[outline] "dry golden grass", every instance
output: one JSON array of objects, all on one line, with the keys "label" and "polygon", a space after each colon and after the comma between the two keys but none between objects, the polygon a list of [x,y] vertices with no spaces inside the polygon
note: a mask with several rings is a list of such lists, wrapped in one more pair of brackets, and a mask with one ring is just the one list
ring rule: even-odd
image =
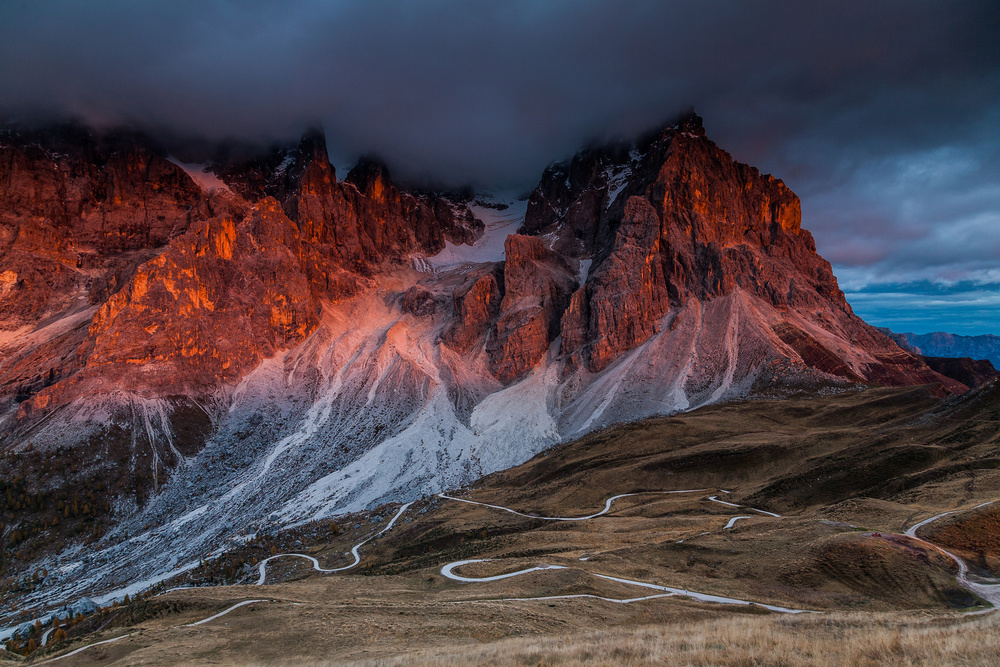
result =
[{"label": "dry golden grass", "polygon": [[[962,510],[923,531],[959,527],[970,565],[992,567],[997,531],[982,524],[995,507],[965,514],[983,502],[1000,498],[998,386],[991,393],[943,404],[919,389],[884,389],[819,398],[724,405],[611,429],[559,447],[452,495],[548,516],[582,516],[596,511],[610,495],[635,491],[707,489],[703,492],[622,497],[605,516],[582,522],[548,522],[434,497],[417,504],[391,533],[367,546],[357,573],[317,577],[302,560],[278,561],[265,588],[246,586],[189,589],[168,594],[184,611],[136,623],[129,638],[79,654],[61,664],[178,665],[576,665],[1000,665],[1000,614],[960,615],[955,609],[977,607],[977,600],[957,584],[952,560],[900,535],[909,525],[944,511]],[[674,597],[623,606],[597,600],[497,601],[502,598],[587,594],[619,598],[634,596],[637,589],[594,577],[594,572],[825,613],[792,617]],[[444,563],[473,558],[494,560],[467,566],[462,573],[483,576],[547,563],[564,567],[485,584],[459,584],[439,574]],[[728,501],[781,513],[782,518],[761,515],[724,529],[731,516],[746,511],[708,500],[726,488]],[[204,626],[184,626],[241,599],[266,597],[275,602],[247,606]],[[342,553],[356,537],[346,532],[331,543],[316,545],[321,561]],[[57,653],[43,648],[36,662]]]},{"label": "dry golden grass", "polygon": [[799,665],[830,666],[865,666],[1000,665],[1000,616],[994,614],[971,617],[933,618],[836,614],[793,618],[772,616],[725,618],[683,624],[614,629],[575,635],[508,639],[479,647],[463,647],[450,652],[424,652],[395,658],[353,663],[361,667],[386,667],[476,665],[505,666],[622,665],[631,666],[660,665],[683,666],[782,667]]}]

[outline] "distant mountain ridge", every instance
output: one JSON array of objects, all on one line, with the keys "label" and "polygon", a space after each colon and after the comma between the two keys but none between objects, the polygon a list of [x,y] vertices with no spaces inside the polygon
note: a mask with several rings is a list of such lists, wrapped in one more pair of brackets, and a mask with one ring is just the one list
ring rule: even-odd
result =
[{"label": "distant mountain ridge", "polygon": [[968,357],[972,359],[985,359],[990,361],[995,368],[1000,369],[1000,336],[991,334],[969,336],[939,332],[925,334],[905,333],[895,333],[885,328],[879,328],[901,345],[920,354],[931,357]]}]

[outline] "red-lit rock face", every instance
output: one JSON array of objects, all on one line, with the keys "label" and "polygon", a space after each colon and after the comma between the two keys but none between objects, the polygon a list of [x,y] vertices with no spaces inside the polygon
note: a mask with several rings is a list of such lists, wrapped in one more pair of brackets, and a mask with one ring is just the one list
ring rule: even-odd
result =
[{"label": "red-lit rock face", "polygon": [[[393,185],[384,166],[366,160],[339,182],[327,157],[323,135],[308,134],[295,148],[255,158],[220,160],[214,167],[230,189],[206,192],[138,135],[96,137],[82,130],[61,130],[27,136],[8,135],[0,141],[0,341],[0,397],[23,424],[75,399],[121,390],[149,397],[205,395],[237,384],[265,359],[300,345],[318,329],[324,305],[400,286],[395,306],[434,333],[433,344],[446,347],[484,375],[482,386],[516,384],[540,364],[565,363],[564,376],[577,370],[600,374],[637,347],[678,330],[678,340],[710,313],[735,333],[703,333],[693,337],[689,374],[710,373],[724,341],[736,336],[758,341],[755,354],[725,378],[750,381],[767,359],[784,359],[843,380],[887,384],[938,382],[942,377],[855,317],[800,219],[799,200],[782,182],[737,162],[707,139],[695,117],[630,146],[591,150],[547,171],[531,197],[521,233],[507,237],[504,262],[465,268],[465,275],[448,280],[422,278],[405,267],[413,254],[434,255],[447,243],[474,243],[484,229],[467,205],[442,196],[406,193]],[[728,308],[742,319],[727,324],[711,303],[731,297]],[[581,285],[581,260],[590,272]]]},{"label": "red-lit rock face", "polygon": [[559,324],[576,284],[565,262],[549,249],[540,238],[520,235],[510,235],[505,243],[504,282],[505,289],[499,317],[496,321],[486,348],[490,360],[489,369],[505,385],[522,377],[547,353],[550,343],[559,335]]},{"label": "red-lit rock face", "polygon": [[531,197],[524,230],[537,234],[562,232],[554,245],[570,255],[595,257],[587,287],[575,294],[563,325],[562,352],[582,356],[591,371],[599,371],[658,332],[668,312],[684,309],[689,300],[709,301],[740,290],[770,304],[779,313],[791,310],[838,333],[878,359],[862,372],[851,368],[842,358],[793,324],[774,324],[774,333],[808,365],[848,379],[889,384],[935,382],[942,379],[854,316],[837,284],[829,263],[817,254],[812,236],[801,228],[800,200],[780,181],[737,162],[708,140],[696,116],[647,140],[640,152],[615,149],[582,153],[569,164],[550,168]]},{"label": "red-lit rock face", "polygon": [[491,323],[499,312],[502,296],[496,274],[492,270],[480,275],[474,274],[467,279],[464,285],[454,292],[452,320],[442,336],[443,342],[462,354],[469,352],[488,331]]},{"label": "red-lit rock face", "polygon": [[382,262],[404,260],[415,251],[433,255],[442,249],[446,241],[465,243],[477,239],[483,228],[466,207],[435,195],[418,195],[402,192],[394,186],[384,165],[364,160],[349,172],[344,181],[338,182],[327,155],[324,136],[313,133],[305,136],[295,149],[268,160],[248,160],[226,165],[222,170],[224,179],[233,184],[232,188],[252,202],[270,195],[279,201],[290,218],[296,221],[303,241],[318,251],[311,264],[316,280],[324,280],[322,274],[342,268],[363,275],[377,273]]},{"label": "red-lit rock face", "polygon": [[298,259],[289,246],[295,247],[296,228],[272,198],[262,200],[245,219],[238,222],[228,216],[198,222],[154,259],[140,266],[132,280],[99,308],[88,331],[93,344],[85,372],[108,379],[129,366],[143,366],[157,374],[148,384],[182,393],[212,388],[221,382],[233,382],[277,350],[294,346],[315,329],[319,309]]},{"label": "red-lit rock face", "polygon": [[[738,163],[705,138],[698,120],[689,118],[633,146],[593,149],[546,171],[528,203],[524,225],[514,234],[498,203],[407,192],[394,185],[384,167],[368,160],[337,181],[321,135],[309,134],[296,146],[248,158],[221,151],[212,169],[227,185],[207,192],[139,135],[97,136],[76,129],[0,136],[0,452],[0,475],[77,488],[111,480],[104,492],[137,560],[199,559],[237,532],[283,521],[308,521],[458,486],[524,461],[550,446],[605,426],[722,401],[857,384],[933,384],[963,390],[855,316],[800,221],[799,200],[779,181]],[[53,461],[59,472],[39,477],[40,460]],[[147,532],[149,524],[178,526],[181,531]]]},{"label": "red-lit rock face", "polygon": [[68,136],[37,136],[38,141],[6,139],[0,149],[0,251],[3,257],[4,295],[0,305],[0,326],[7,330],[65,310],[83,289],[99,298],[102,290],[113,289],[143,252],[161,247],[186,230],[192,221],[210,215],[203,193],[181,169],[149,151],[137,136],[120,136],[97,142],[84,134],[67,132]]},{"label": "red-lit rock face", "polygon": [[123,389],[148,395],[201,394],[237,381],[263,359],[299,343],[315,329],[321,301],[349,297],[385,264],[405,260],[412,252],[436,253],[447,240],[472,241],[483,228],[466,207],[440,197],[403,194],[390,183],[384,168],[369,164],[359,166],[350,183],[337,183],[321,136],[309,135],[269,174],[257,164],[231,166],[225,173],[233,191],[203,192],[182,169],[154,152],[141,136],[98,138],[85,131],[60,129],[35,135],[5,137],[0,152],[0,327],[9,332],[36,328],[48,319],[73,319],[73,327],[52,339],[12,341],[0,371],[0,391],[20,403],[21,419],[95,390]]}]

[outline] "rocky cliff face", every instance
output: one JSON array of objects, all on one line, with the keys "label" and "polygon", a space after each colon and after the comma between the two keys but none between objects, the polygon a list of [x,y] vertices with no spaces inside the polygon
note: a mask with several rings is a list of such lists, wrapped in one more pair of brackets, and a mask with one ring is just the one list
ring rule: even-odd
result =
[{"label": "rocky cliff face", "polygon": [[505,241],[504,295],[486,345],[491,373],[504,384],[520,379],[546,355],[550,344],[559,333],[559,323],[576,283],[565,261],[548,248],[541,238],[511,234]]},{"label": "rocky cliff face", "polygon": [[12,330],[68,309],[77,298],[90,305],[107,297],[128,275],[134,264],[185,231],[192,221],[210,215],[202,192],[181,169],[153,153],[141,135],[117,134],[97,140],[81,129],[68,127],[33,133],[0,135],[0,251],[3,257],[0,322],[4,330]]},{"label": "rocky cliff face", "polygon": [[[320,134],[309,133],[294,147],[250,154],[221,149],[210,167],[226,186],[206,191],[149,140],[134,133],[102,136],[77,128],[0,135],[0,444],[11,456],[0,460],[0,474],[14,477],[57,450],[60,472],[38,480],[38,488],[102,483],[103,507],[117,507],[88,585],[100,588],[127,551],[137,573],[170,545],[173,556],[198,558],[224,537],[259,529],[268,521],[299,522],[445,489],[522,461],[555,442],[610,424],[731,399],[828,386],[934,383],[953,391],[964,390],[855,316],[801,221],[799,201],[782,182],[737,162],[707,139],[697,117],[689,117],[634,144],[592,149],[547,170],[527,202],[478,203],[399,189],[381,164],[365,160],[338,181]],[[44,551],[53,510],[42,501],[24,521],[40,527],[22,550]]]},{"label": "rocky cliff face", "polygon": [[[365,276],[372,276],[385,261],[405,260],[414,252],[434,254],[444,248],[445,242],[471,243],[482,234],[483,228],[466,206],[438,195],[402,192],[394,186],[384,165],[368,159],[363,160],[348,173],[345,180],[338,182],[327,156],[324,136],[312,131],[293,150],[277,150],[268,156],[242,160],[230,160],[216,166],[222,179],[252,204],[268,196],[278,199],[289,218],[296,221],[303,241],[317,250],[310,263],[316,281],[325,283],[342,269]],[[344,289],[351,290],[357,285],[348,279]]]},{"label": "rocky cliff face", "polygon": [[[81,128],[61,127],[33,133],[9,133],[0,138],[0,294],[0,324],[15,349],[19,333],[55,318],[64,320],[75,315],[88,326],[85,339],[66,342],[65,367],[49,367],[44,380],[34,377],[0,384],[22,402],[57,379],[85,368],[87,377],[154,394],[195,393],[237,380],[267,357],[304,339],[316,326],[320,300],[350,296],[384,264],[406,260],[412,252],[436,253],[447,241],[472,242],[482,233],[482,225],[465,206],[442,197],[406,194],[393,186],[384,167],[366,162],[357,167],[346,182],[337,182],[321,135],[310,133],[293,149],[219,170],[232,191],[204,192],[182,169],[158,153],[150,140],[135,134],[97,136]],[[53,402],[51,395],[34,399],[35,408]],[[6,371],[16,367],[8,348]]]},{"label": "rocky cliff face", "polygon": [[[96,438],[110,444],[101,468],[122,456],[132,462],[129,486],[156,490],[171,467],[206,441],[220,390],[227,393],[264,360],[301,343],[317,329],[323,303],[346,298],[371,285],[374,275],[417,252],[436,253],[448,241],[473,242],[483,230],[465,204],[439,196],[407,194],[392,185],[384,168],[368,163],[358,166],[348,182],[337,182],[321,135],[311,133],[291,149],[218,169],[229,187],[205,191],[147,137],[134,133],[97,134],[82,128],[69,126],[0,135],[0,421],[9,448],[38,436],[50,444],[86,447]],[[43,437],[34,426],[54,415],[59,428]],[[187,427],[176,423],[175,412],[197,412]],[[150,449],[136,460],[135,449]]]},{"label": "rocky cliff face", "polygon": [[[777,320],[769,323],[777,347],[787,347],[809,367],[850,380],[893,384],[941,381],[918,358],[903,353],[889,339],[854,316],[835,280],[829,263],[817,254],[812,236],[801,228],[800,201],[781,181],[735,161],[706,138],[699,117],[690,116],[633,146],[618,146],[581,153],[569,163],[550,167],[531,197],[523,230],[552,238],[553,245],[584,261],[594,261],[590,278],[577,296],[563,330],[562,353],[576,356],[593,372],[601,371],[625,353],[653,337],[667,321],[683,317],[689,303],[711,301],[738,291],[757,300]],[[782,313],[800,315],[868,355],[864,362],[853,362]]]}]

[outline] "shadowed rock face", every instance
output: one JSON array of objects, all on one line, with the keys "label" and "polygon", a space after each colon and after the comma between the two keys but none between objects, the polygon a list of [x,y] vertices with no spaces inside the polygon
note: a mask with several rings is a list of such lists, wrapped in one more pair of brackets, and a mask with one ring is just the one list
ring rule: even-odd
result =
[{"label": "shadowed rock face", "polygon": [[925,363],[936,372],[962,383],[972,388],[981,386],[1000,376],[1000,371],[997,371],[989,360],[977,360],[966,357],[937,357],[921,356]]},{"label": "shadowed rock face", "polygon": [[460,353],[465,354],[472,350],[477,343],[482,344],[481,338],[485,335],[499,311],[502,297],[503,274],[490,266],[485,272],[474,272],[466,279],[465,283],[454,292],[452,320],[442,335],[442,341]]}]

